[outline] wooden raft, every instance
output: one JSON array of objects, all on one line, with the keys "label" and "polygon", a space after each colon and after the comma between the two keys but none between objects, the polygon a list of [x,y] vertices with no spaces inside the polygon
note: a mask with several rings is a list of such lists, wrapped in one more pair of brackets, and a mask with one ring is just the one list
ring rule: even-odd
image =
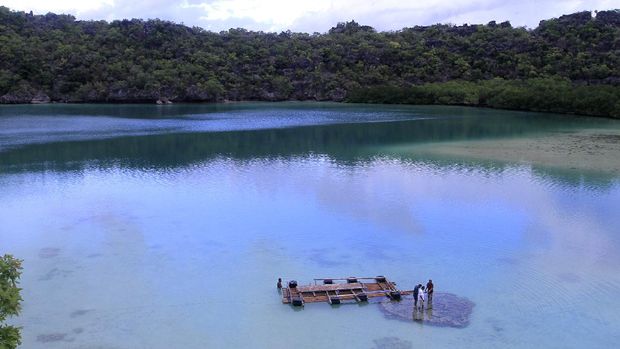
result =
[{"label": "wooden raft", "polygon": [[288,282],[289,287],[282,289],[282,302],[285,304],[291,304],[295,306],[302,306],[306,303],[325,302],[332,304],[339,304],[344,301],[367,302],[368,298],[377,297],[387,297],[394,300],[400,300],[401,296],[406,294],[410,294],[412,291],[401,291],[396,288],[396,283],[388,280],[382,276],[370,277],[328,278],[314,279],[314,284],[306,285],[299,285],[292,287],[297,282],[293,281]]}]

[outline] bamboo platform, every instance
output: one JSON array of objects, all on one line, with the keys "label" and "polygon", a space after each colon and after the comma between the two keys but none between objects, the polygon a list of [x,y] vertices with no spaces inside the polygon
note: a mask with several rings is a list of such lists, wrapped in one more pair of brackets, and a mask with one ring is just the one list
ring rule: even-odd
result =
[{"label": "bamboo platform", "polygon": [[314,279],[314,283],[307,285],[297,285],[297,281],[288,281],[288,288],[283,288],[282,293],[282,302],[285,304],[291,304],[295,306],[302,306],[306,303],[326,302],[330,304],[340,304],[346,301],[351,302],[367,302],[369,298],[376,297],[387,297],[393,300],[400,300],[402,295],[410,294],[412,291],[406,291],[398,290],[395,283],[382,276],[372,277],[326,278]]}]

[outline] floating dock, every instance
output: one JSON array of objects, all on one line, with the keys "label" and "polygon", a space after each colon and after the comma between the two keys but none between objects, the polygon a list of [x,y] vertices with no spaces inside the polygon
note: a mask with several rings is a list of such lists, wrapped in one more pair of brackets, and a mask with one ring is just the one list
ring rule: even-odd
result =
[{"label": "floating dock", "polygon": [[314,284],[302,286],[298,285],[296,281],[292,280],[288,282],[288,287],[282,289],[282,302],[285,304],[291,304],[294,306],[302,306],[306,303],[326,302],[330,304],[340,304],[345,301],[354,302],[367,302],[369,298],[376,297],[387,297],[393,300],[400,300],[403,295],[409,294],[413,291],[398,290],[395,283],[382,276],[372,277],[326,278],[314,279]]}]

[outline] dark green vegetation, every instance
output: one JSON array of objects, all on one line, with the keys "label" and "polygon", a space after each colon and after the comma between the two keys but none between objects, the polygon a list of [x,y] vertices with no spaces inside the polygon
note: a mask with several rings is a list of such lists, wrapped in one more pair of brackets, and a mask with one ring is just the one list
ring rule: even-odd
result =
[{"label": "dark green vegetation", "polygon": [[20,290],[17,286],[21,273],[21,261],[16,259],[9,255],[0,256],[0,349],[12,349],[17,347],[21,342],[19,328],[13,326],[5,325],[4,322],[8,317],[18,315],[21,301]]},{"label": "dark green vegetation", "polygon": [[580,85],[571,83],[569,79],[549,78],[535,78],[523,80],[507,80],[499,78],[475,82],[463,81],[453,81],[442,83],[430,83],[408,87],[404,87],[385,85],[356,89],[349,94],[348,100],[353,102],[380,103],[463,105],[510,109],[565,113],[575,113],[587,115],[606,116],[620,118],[620,87],[609,85]]},{"label": "dark green vegetation", "polygon": [[352,22],[341,23],[324,34],[253,32],[238,28],[216,33],[159,20],[77,21],[72,16],[50,14],[37,16],[0,7],[0,103],[21,103],[53,101],[78,102],[214,101],[229,100],[345,100],[365,102],[463,104],[518,109],[570,112],[620,117],[619,91],[620,79],[620,14],[619,10],[598,12],[594,18],[589,11],[540,22],[536,29],[514,28],[509,23],[455,26],[449,25],[418,26],[393,32],[376,32],[373,28]]}]

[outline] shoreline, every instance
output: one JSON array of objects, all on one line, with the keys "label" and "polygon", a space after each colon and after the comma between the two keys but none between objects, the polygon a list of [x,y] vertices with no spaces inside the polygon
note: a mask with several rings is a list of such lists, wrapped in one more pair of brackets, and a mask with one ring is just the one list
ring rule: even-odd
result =
[{"label": "shoreline", "polygon": [[529,109],[500,108],[478,105],[456,104],[419,104],[397,103],[354,102],[333,100],[301,99],[286,99],[284,100],[232,100],[210,101],[180,101],[176,102],[172,101],[160,103],[150,100],[101,101],[60,101],[38,102],[14,103],[0,103],[0,107],[4,106],[45,105],[81,105],[88,104],[111,105],[151,105],[166,106],[184,104],[203,104],[208,105],[227,104],[250,103],[279,103],[296,102],[319,103],[354,104],[397,106],[427,106],[450,107],[456,107],[477,108],[493,110],[539,113],[571,116],[578,117],[599,118],[613,120],[620,120],[620,119],[612,116],[573,113],[571,112],[557,112]]}]

